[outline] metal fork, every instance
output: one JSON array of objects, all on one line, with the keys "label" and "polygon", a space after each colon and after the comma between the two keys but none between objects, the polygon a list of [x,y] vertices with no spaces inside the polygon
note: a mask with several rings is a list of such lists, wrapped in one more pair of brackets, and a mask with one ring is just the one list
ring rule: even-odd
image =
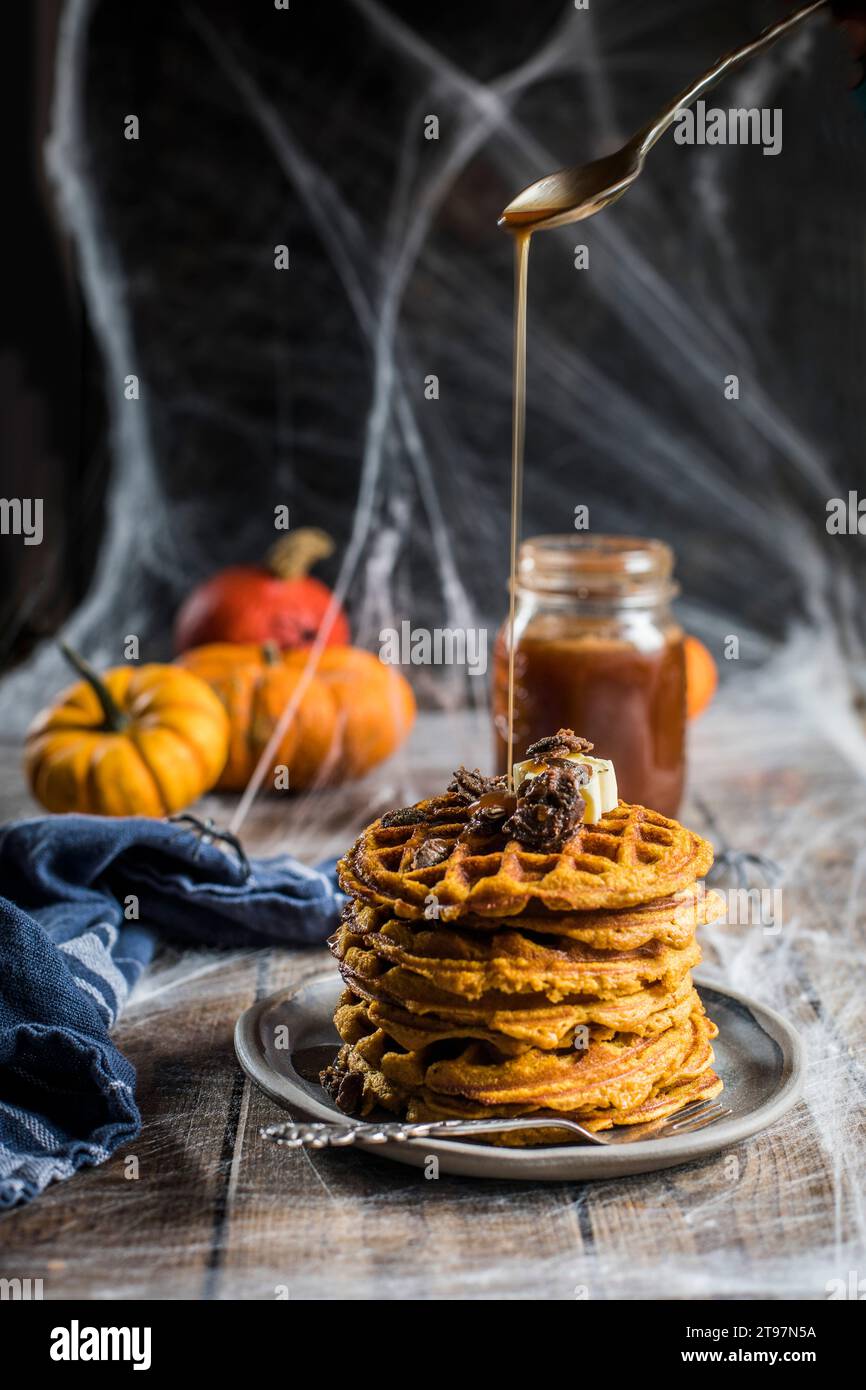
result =
[{"label": "metal fork", "polygon": [[430,1137],[443,1138],[474,1137],[517,1130],[547,1128],[572,1131],[590,1143],[603,1146],[617,1146],[651,1138],[674,1137],[702,1129],[731,1114],[731,1109],[712,1101],[696,1101],[669,1118],[639,1125],[619,1127],[604,1133],[594,1133],[571,1119],[551,1117],[501,1118],[477,1120],[452,1120],[421,1122],[348,1123],[332,1122],[280,1122],[260,1129],[261,1137],[280,1146],[294,1148],[347,1147],[359,1141],[376,1144]]}]

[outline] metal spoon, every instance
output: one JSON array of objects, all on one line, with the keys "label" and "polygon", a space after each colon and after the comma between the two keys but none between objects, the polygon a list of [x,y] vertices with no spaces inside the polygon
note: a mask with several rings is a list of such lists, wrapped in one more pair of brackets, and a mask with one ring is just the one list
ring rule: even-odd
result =
[{"label": "metal spoon", "polygon": [[551,228],[582,220],[600,211],[620,198],[641,173],[648,152],[675,120],[678,112],[691,104],[720,81],[722,77],[774,43],[816,12],[827,7],[828,0],[814,0],[809,4],[764,30],[754,41],[724,56],[707,72],[675,98],[650,125],[642,130],[617,152],[588,164],[565,169],[546,176],[524,189],[503,211],[498,223],[512,230]]}]

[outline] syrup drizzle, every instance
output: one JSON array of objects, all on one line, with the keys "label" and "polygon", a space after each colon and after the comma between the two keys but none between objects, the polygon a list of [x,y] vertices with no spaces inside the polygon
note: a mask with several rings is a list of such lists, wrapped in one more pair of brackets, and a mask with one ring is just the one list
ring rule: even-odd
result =
[{"label": "syrup drizzle", "polygon": [[467,810],[470,816],[485,809],[493,809],[500,810],[506,815],[511,815],[516,808],[517,798],[513,792],[506,790],[495,790],[486,793],[468,806]]},{"label": "syrup drizzle", "polygon": [[508,642],[507,777],[508,786],[513,793],[515,674],[515,625],[518,557],[523,486],[526,400],[526,341],[528,262],[532,227],[515,230],[514,322],[511,506],[510,527],[510,564]]}]

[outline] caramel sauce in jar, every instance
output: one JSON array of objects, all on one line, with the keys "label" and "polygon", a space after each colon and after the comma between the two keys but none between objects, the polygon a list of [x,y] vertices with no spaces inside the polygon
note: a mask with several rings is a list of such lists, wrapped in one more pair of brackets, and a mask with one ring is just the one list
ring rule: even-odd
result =
[{"label": "caramel sauce in jar", "polygon": [[[538,537],[522,544],[517,579],[514,663],[514,760],[523,759],[529,744],[565,726],[592,741],[595,755],[613,760],[621,798],[675,816],[681,800],[685,770],[685,664],[683,632],[669,610],[677,589],[672,579],[673,553],[663,542],[621,537],[567,535]],[[509,623],[504,625],[497,638],[494,655],[494,725],[498,771],[508,769]]]}]

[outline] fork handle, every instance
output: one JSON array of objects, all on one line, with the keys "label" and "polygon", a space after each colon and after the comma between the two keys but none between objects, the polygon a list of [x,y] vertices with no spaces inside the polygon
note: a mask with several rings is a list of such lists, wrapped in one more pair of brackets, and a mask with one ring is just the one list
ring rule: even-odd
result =
[{"label": "fork handle", "polygon": [[638,137],[640,152],[645,155],[674,121],[679,110],[689,105],[713,87],[726,75],[794,29],[801,23],[819,11],[828,7],[828,0],[813,0],[809,4],[765,29],[752,41],[724,55],[705,73],[677,96]]},{"label": "fork handle", "polygon": [[261,1137],[284,1147],[299,1148],[348,1147],[360,1141],[368,1143],[406,1142],[415,1138],[473,1136],[530,1128],[555,1127],[566,1128],[585,1133],[587,1138],[595,1138],[571,1121],[559,1121],[549,1118],[492,1118],[479,1120],[452,1120],[421,1122],[352,1123],[347,1125],[323,1122],[282,1122],[261,1128]]}]

